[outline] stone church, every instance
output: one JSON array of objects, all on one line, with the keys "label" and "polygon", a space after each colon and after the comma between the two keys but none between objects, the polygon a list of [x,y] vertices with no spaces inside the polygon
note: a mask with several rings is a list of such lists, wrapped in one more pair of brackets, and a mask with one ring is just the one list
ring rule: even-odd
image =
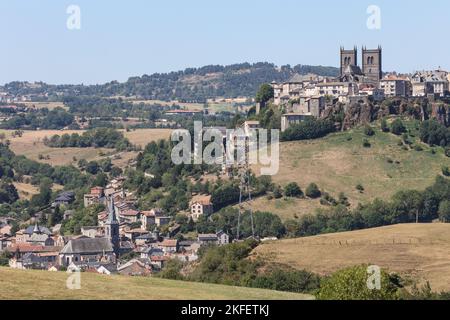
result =
[{"label": "stone church", "polygon": [[341,81],[346,82],[354,81],[357,82],[371,84],[377,86],[382,78],[382,49],[380,46],[376,49],[368,49],[365,47],[362,48],[362,69],[358,65],[358,50],[355,46],[352,50],[347,50],[341,47],[340,52],[340,61]]}]

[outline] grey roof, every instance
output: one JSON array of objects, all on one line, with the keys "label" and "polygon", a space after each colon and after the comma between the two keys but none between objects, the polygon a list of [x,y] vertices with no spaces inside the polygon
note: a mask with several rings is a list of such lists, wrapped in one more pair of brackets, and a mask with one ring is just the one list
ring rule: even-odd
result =
[{"label": "grey roof", "polygon": [[306,78],[301,75],[297,73],[295,74],[286,82],[291,83],[302,83],[305,79]]},{"label": "grey roof", "polygon": [[[52,234],[50,230],[48,228],[40,226],[38,226],[39,232],[42,233],[49,235],[51,235]],[[30,225],[32,226],[27,227],[24,233],[31,235],[32,235],[34,231],[36,226],[34,225]]]},{"label": "grey roof", "polygon": [[28,241],[31,242],[44,242],[50,237],[46,234],[41,234],[33,233],[30,237]]},{"label": "grey roof", "polygon": [[216,241],[218,237],[217,236],[216,234],[199,234],[198,237],[199,240],[202,241]]},{"label": "grey roof", "polygon": [[363,74],[360,67],[358,66],[353,65],[349,65],[344,69],[344,73],[346,74],[357,75],[363,75]]},{"label": "grey roof", "polygon": [[68,242],[61,251],[61,253],[66,254],[72,254],[74,253],[83,254],[107,253],[113,252],[113,248],[111,243],[109,239],[105,238],[80,238],[78,239],[73,239]]}]

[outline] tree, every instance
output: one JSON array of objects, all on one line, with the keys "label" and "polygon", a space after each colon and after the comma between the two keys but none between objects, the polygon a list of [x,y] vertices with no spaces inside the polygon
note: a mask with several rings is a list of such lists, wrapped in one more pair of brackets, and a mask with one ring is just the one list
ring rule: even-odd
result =
[{"label": "tree", "polygon": [[312,198],[317,198],[321,196],[321,192],[318,187],[315,183],[310,183],[307,188],[305,193],[307,197]]},{"label": "tree", "polygon": [[90,161],[86,166],[86,172],[87,172],[94,175],[97,174],[100,168],[97,162],[95,161]]},{"label": "tree", "polygon": [[303,192],[302,191],[296,182],[292,182],[288,184],[287,184],[284,189],[284,195],[287,197],[299,197],[303,196]]},{"label": "tree", "polygon": [[317,295],[317,298],[321,300],[394,300],[398,299],[397,293],[400,288],[397,278],[389,275],[385,270],[381,270],[380,275],[380,289],[376,288],[372,289],[368,286],[369,277],[371,274],[370,270],[367,265],[361,265],[347,268],[339,271],[322,281],[321,286]]},{"label": "tree", "polygon": [[444,222],[450,222],[450,202],[449,200],[445,200],[441,202],[439,206],[439,212],[438,210],[439,215],[439,219]]},{"label": "tree", "polygon": [[256,102],[260,103],[264,103],[263,104],[267,102],[274,97],[274,91],[273,87],[269,84],[266,83],[261,85],[256,95]]},{"label": "tree", "polygon": [[391,132],[396,135],[400,135],[405,132],[406,132],[406,129],[402,121],[400,121],[402,120],[397,118],[397,119],[394,120],[391,125]]}]

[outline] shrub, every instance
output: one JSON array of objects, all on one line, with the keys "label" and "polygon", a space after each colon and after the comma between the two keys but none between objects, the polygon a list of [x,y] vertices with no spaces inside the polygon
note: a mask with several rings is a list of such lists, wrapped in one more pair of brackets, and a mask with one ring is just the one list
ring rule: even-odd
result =
[{"label": "shrub", "polygon": [[364,188],[362,185],[363,184],[358,184],[357,186],[356,184],[356,188],[359,192],[363,193],[361,192],[364,192],[365,189]]},{"label": "shrub", "polygon": [[449,177],[450,175],[450,170],[448,166],[444,166],[443,165],[442,170],[443,175]]},{"label": "shrub", "polygon": [[310,183],[307,188],[305,193],[307,197],[315,199],[321,196],[321,192],[318,187],[315,183]]},{"label": "shrub", "polygon": [[395,119],[391,125],[391,132],[396,135],[400,135],[405,132],[406,132],[406,129],[403,123],[400,119]]},{"label": "shrub", "polygon": [[400,288],[398,277],[392,276],[385,271],[381,269],[381,288],[376,290],[370,289],[368,286],[368,265],[362,265],[347,268],[339,271],[322,281],[320,289],[318,293],[317,298],[321,300],[396,300],[398,291]]},{"label": "shrub", "polygon": [[299,197],[303,196],[303,193],[297,183],[293,182],[292,182],[285,186],[284,193],[286,197]]},{"label": "shrub", "polygon": [[371,143],[366,139],[363,139],[363,147],[368,148],[372,147],[371,146]]},{"label": "shrub", "polygon": [[367,124],[364,128],[364,134],[368,136],[373,136],[375,133],[375,131],[368,125]]}]

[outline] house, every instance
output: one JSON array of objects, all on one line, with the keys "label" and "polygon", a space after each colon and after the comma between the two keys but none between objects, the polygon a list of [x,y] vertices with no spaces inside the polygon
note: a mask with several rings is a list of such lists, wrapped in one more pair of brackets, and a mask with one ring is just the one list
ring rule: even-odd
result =
[{"label": "house", "polygon": [[75,193],[71,191],[65,191],[60,193],[59,193],[52,204],[52,207],[63,205],[67,206],[75,201]]},{"label": "house", "polygon": [[169,223],[171,219],[170,217],[164,216],[156,216],[155,218],[155,222],[158,227],[159,227],[169,224]]},{"label": "house", "polygon": [[152,272],[151,261],[147,259],[132,259],[123,265],[119,266],[118,269],[118,273],[122,275],[131,276],[148,276],[152,274]]},{"label": "house", "polygon": [[198,242],[202,245],[210,245],[212,244],[221,246],[229,243],[229,235],[222,231],[220,231],[215,234],[198,234]]},{"label": "house", "polygon": [[198,195],[193,197],[190,204],[191,212],[191,217],[194,222],[196,222],[199,220],[200,216],[204,216],[202,215],[208,216],[213,213],[213,205],[211,201],[211,195]]},{"label": "house", "polygon": [[204,245],[208,245],[212,244],[216,245],[218,242],[218,238],[216,234],[198,234],[198,241],[202,246]]},{"label": "house", "polygon": [[165,265],[171,258],[168,256],[153,255],[150,257],[151,265],[160,270],[165,266]]},{"label": "house", "polygon": [[85,226],[81,227],[81,233],[82,235],[90,238],[94,238],[100,235],[99,228],[100,227],[94,226]]},{"label": "house", "polygon": [[297,99],[297,102],[294,102],[290,111],[293,113],[300,114],[309,115],[318,118],[321,114],[325,108],[325,98],[322,96],[311,96],[313,97],[302,96]]},{"label": "house", "polygon": [[132,241],[133,241],[140,236],[149,234],[149,232],[140,228],[135,228],[137,229],[126,229],[122,232],[125,236],[127,238]]},{"label": "house", "polygon": [[382,79],[381,79],[379,87],[380,89],[384,90],[384,95],[387,97],[404,97],[408,96],[408,84],[409,80],[406,78],[391,74],[386,76]]},{"label": "house", "polygon": [[77,239],[73,239],[68,242],[61,251],[59,256],[61,265],[67,266],[73,263],[77,264],[85,262],[97,262],[102,261],[104,262],[115,263],[116,258],[111,241],[107,238],[79,238]]},{"label": "house", "polygon": [[104,189],[103,187],[93,187],[90,192],[89,194],[85,194],[84,197],[84,207],[88,207],[95,204],[104,204],[106,200]]},{"label": "house", "polygon": [[411,77],[412,89],[412,95],[415,97],[425,97],[430,94],[434,94],[441,97],[445,95],[449,90],[449,85],[448,72],[439,69],[432,71],[425,71],[417,72]]},{"label": "house", "polygon": [[176,253],[178,250],[178,240],[174,239],[164,239],[163,241],[157,244],[157,247],[161,248],[165,254]]},{"label": "house", "polygon": [[340,96],[341,95],[354,95],[358,93],[358,87],[356,83],[350,82],[324,82],[316,85],[318,89],[318,95],[323,96],[331,96],[336,98]]},{"label": "house", "polygon": [[216,235],[217,235],[217,243],[219,246],[222,245],[229,244],[229,235],[223,231],[219,231]]},{"label": "house", "polygon": [[140,246],[156,242],[156,240],[155,236],[149,233],[145,233],[147,234],[142,234],[138,236],[135,238],[135,242],[136,246]]},{"label": "house", "polygon": [[28,243],[32,245],[39,246],[54,246],[54,241],[51,237],[52,233],[48,228],[39,226],[37,223],[33,226],[29,226],[24,230],[19,230],[16,234],[16,244],[24,243]]},{"label": "house", "polygon": [[160,248],[148,247],[144,247],[146,248],[142,248],[140,252],[140,257],[143,259],[149,259],[153,256],[164,256],[164,251]]},{"label": "house", "polygon": [[127,209],[119,211],[119,218],[120,222],[135,223],[139,221],[140,221],[141,212],[137,210],[131,209]]},{"label": "house", "polygon": [[141,214],[140,218],[141,220],[141,226],[142,228],[147,230],[150,225],[152,225],[156,224],[156,217],[158,216],[162,216],[162,209],[156,208],[149,211],[142,211]]}]

